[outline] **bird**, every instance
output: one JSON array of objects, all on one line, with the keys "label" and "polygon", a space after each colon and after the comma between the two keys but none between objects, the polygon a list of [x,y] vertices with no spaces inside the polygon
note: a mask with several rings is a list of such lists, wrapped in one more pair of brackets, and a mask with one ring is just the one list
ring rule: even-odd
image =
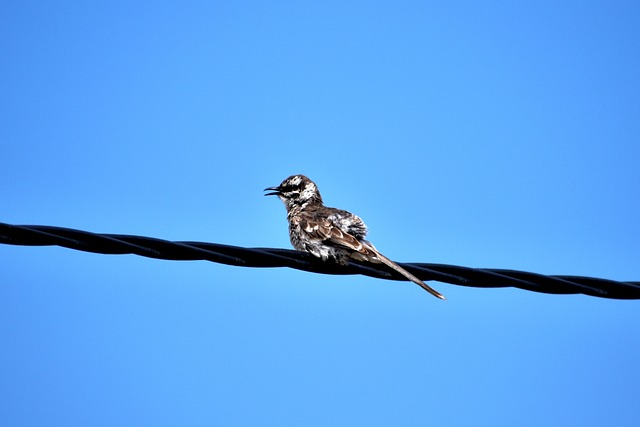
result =
[{"label": "bird", "polygon": [[325,206],[317,185],[310,179],[304,175],[299,174],[290,176],[277,186],[265,188],[264,191],[270,191],[265,196],[277,195],[286,207],[289,227],[289,235],[292,246],[297,250],[307,252],[325,261],[331,259],[340,264],[346,265],[350,259],[378,264],[382,263],[391,268],[439,299],[446,300],[444,296],[432,288],[378,251],[371,242],[365,239],[368,230],[363,220],[356,215],[345,210]]}]

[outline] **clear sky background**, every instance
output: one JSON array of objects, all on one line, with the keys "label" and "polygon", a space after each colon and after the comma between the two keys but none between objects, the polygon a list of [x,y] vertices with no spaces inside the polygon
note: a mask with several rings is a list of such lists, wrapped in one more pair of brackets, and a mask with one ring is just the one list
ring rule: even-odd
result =
[{"label": "clear sky background", "polygon": [[[293,173],[304,173],[317,182],[327,203],[357,213],[369,224],[371,242],[396,261],[442,263],[640,281],[640,3],[633,1],[420,1],[128,2],[6,1],[0,5],[0,167],[1,223],[63,226],[91,231],[250,246],[289,248],[284,206],[261,192]],[[142,425],[407,426],[637,426],[640,421],[640,302],[539,294],[515,289],[476,289],[433,283],[449,300],[442,303],[413,284],[355,276],[324,276],[287,269],[249,269],[204,262],[178,262],[85,253],[62,248],[0,245],[0,426]]]}]

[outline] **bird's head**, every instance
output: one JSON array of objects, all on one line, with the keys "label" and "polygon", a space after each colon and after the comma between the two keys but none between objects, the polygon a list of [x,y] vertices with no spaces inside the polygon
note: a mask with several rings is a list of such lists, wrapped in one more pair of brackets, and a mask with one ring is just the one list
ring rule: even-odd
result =
[{"label": "bird's head", "polygon": [[302,207],[310,203],[322,203],[322,198],[316,184],[304,175],[292,175],[284,180],[279,186],[266,188],[265,191],[271,191],[270,193],[266,193],[265,196],[272,195],[277,195],[285,204],[288,210],[294,207]]}]

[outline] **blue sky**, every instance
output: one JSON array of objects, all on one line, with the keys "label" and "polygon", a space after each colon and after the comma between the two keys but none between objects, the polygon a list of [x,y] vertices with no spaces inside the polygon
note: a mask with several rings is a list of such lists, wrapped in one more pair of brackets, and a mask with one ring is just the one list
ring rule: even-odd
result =
[{"label": "blue sky", "polygon": [[[4,208],[0,222],[60,226],[101,232],[262,247],[289,247],[284,208],[277,199],[262,197],[262,189],[296,172],[316,180],[327,204],[354,211],[369,224],[371,242],[392,259],[640,281],[640,144],[640,4],[622,1],[448,2],[119,2],[32,2],[4,2],[0,7],[0,122],[0,190]],[[4,426],[95,425],[247,425],[636,426],[640,417],[639,302],[538,294],[515,289],[477,289],[434,283],[449,301],[440,302],[412,284],[352,276],[324,276],[286,269],[248,269],[203,262],[179,262],[84,253],[62,248],[0,245],[0,423]]]}]

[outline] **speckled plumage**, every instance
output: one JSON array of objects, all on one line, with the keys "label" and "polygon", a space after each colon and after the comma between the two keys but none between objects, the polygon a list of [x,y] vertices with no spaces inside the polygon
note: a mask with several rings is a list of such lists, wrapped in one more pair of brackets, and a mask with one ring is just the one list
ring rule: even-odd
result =
[{"label": "speckled plumage", "polygon": [[367,228],[361,218],[347,211],[324,206],[322,198],[316,184],[304,175],[293,175],[285,179],[279,186],[266,188],[271,192],[264,195],[276,195],[286,204],[290,241],[295,249],[308,252],[324,260],[331,258],[342,264],[346,264],[350,258],[361,261],[385,264],[415,283],[433,295],[441,299],[446,298],[407,271],[380,253],[371,243],[366,240]]}]

